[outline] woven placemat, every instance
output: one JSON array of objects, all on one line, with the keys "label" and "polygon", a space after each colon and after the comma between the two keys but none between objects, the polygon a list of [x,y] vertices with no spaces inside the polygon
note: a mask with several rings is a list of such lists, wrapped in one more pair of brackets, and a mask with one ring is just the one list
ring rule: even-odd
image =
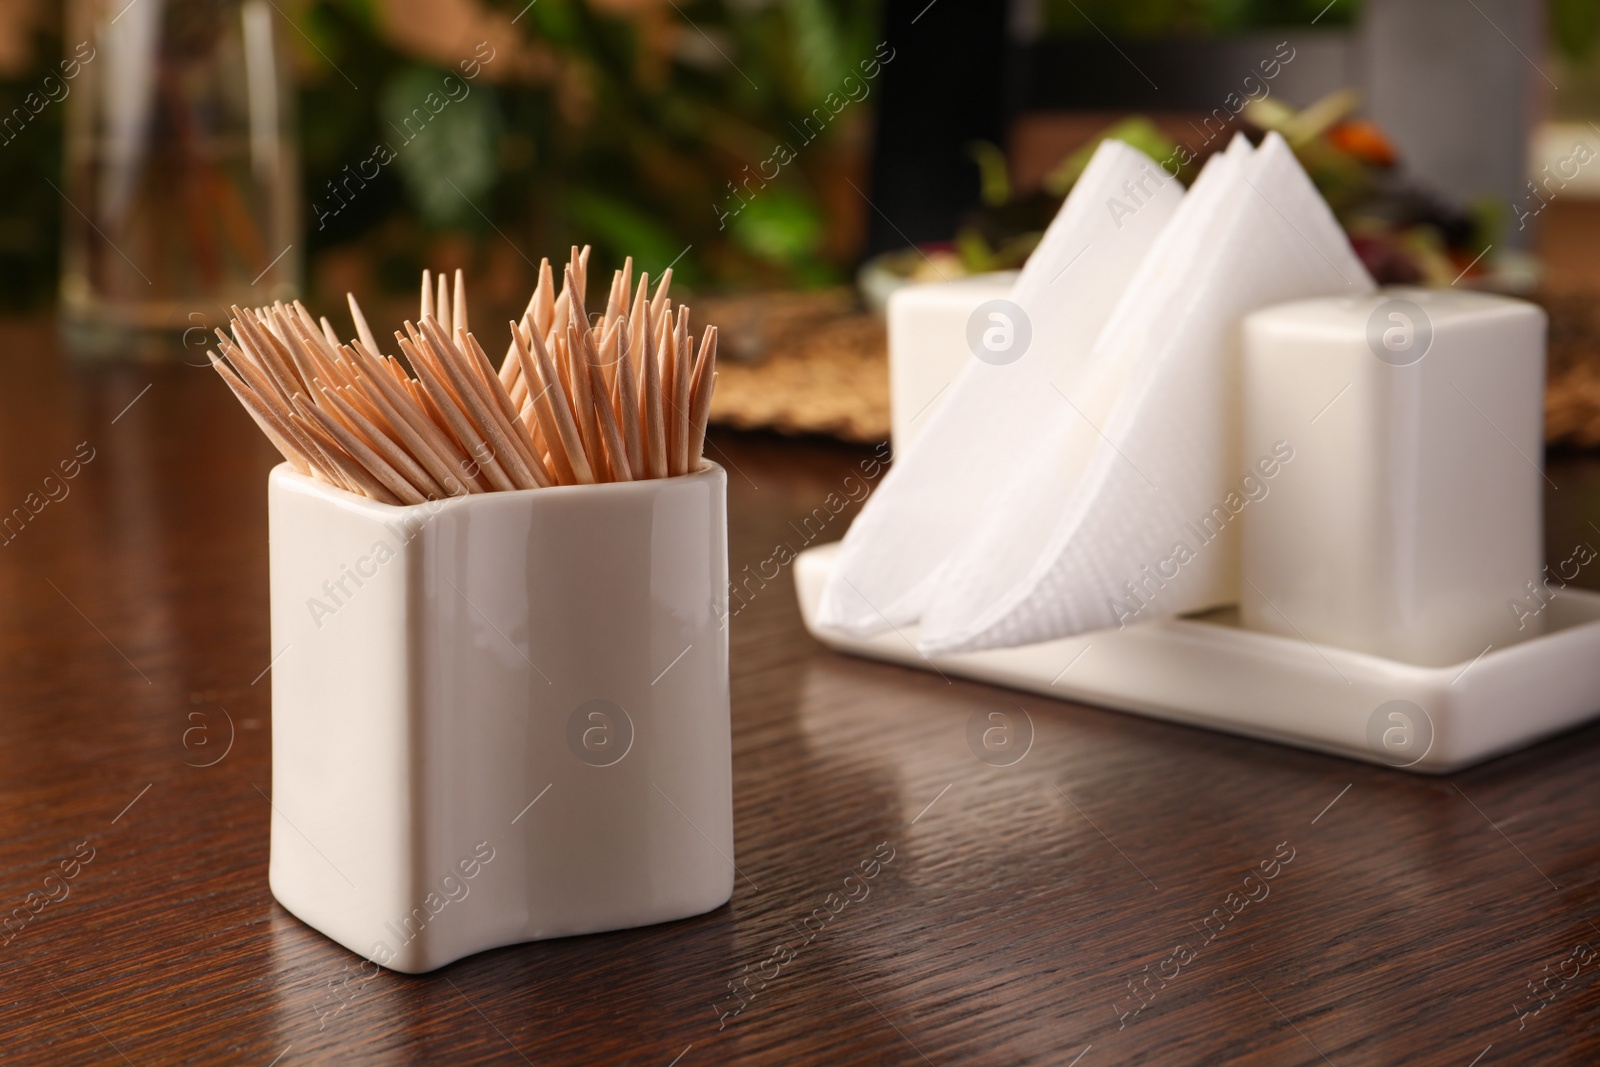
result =
[{"label": "woven placemat", "polygon": [[1590,290],[1543,293],[1539,301],[1549,313],[1549,356],[1545,411],[1545,433],[1547,443],[1584,447],[1600,446],[1600,295]]},{"label": "woven placemat", "polygon": [[817,293],[781,294],[706,300],[695,310],[701,321],[719,325],[718,377],[710,417],[713,423],[744,429],[767,429],[790,434],[823,434],[853,442],[874,443],[888,439],[890,426],[886,328],[880,317],[861,309],[851,290],[840,289]]},{"label": "woven placemat", "polygon": [[[720,334],[719,378],[711,409],[712,422],[743,429],[767,429],[790,434],[823,434],[854,442],[873,443],[888,439],[890,426],[886,328],[880,318],[861,309],[849,289],[807,294],[771,294],[704,301],[705,321],[718,322]],[[1583,447],[1600,447],[1600,300],[1592,291],[1547,292],[1537,298],[1550,314],[1548,385],[1545,402],[1547,443]]]}]

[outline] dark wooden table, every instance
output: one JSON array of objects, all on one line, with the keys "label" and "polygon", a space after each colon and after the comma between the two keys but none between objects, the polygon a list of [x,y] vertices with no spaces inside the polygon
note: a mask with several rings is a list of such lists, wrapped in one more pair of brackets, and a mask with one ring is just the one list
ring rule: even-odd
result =
[{"label": "dark wooden table", "polygon": [[[0,508],[40,507],[0,548],[0,899],[12,918],[0,940],[0,1061],[6,1064],[623,1063],[1113,1064],[1590,1064],[1600,1058],[1600,727],[1582,730],[1448,779],[1426,778],[832,655],[803,634],[788,573],[757,594],[731,622],[738,882],[732,904],[703,917],[646,929],[498,949],[420,977],[357,970],[358,959],[287,914],[268,893],[269,665],[264,478],[274,455],[209,370],[128,368],[93,374],[65,369],[47,325],[0,325]],[[829,444],[716,434],[712,453],[731,469],[732,570],[768,557],[869,452]],[[1600,462],[1578,455],[1551,459],[1549,558],[1566,559],[1577,540],[1600,540]],[[1032,752],[1010,768],[979,763],[964,739],[973,712],[1021,701],[1038,727]],[[875,856],[893,858],[843,906],[844,877]],[[44,481],[76,456],[76,477]],[[795,954],[779,967],[769,961],[780,943]]]}]

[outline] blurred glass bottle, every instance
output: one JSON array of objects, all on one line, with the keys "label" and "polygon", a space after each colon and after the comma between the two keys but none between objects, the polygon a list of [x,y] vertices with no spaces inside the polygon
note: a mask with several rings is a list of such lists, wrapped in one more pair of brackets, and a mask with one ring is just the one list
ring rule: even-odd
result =
[{"label": "blurred glass bottle", "polygon": [[64,176],[65,216],[61,296],[64,335],[70,352],[83,359],[201,359],[213,326],[225,324],[229,305],[254,306],[297,295],[301,261],[293,246],[299,226],[298,164],[293,131],[291,61],[284,35],[287,28],[269,0],[71,0],[66,41],[88,44],[80,82],[67,101]]}]

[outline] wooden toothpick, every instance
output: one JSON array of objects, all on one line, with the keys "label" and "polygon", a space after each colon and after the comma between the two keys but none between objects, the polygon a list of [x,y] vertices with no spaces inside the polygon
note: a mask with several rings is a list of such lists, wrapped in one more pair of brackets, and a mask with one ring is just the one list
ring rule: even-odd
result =
[{"label": "wooden toothpick", "polygon": [[557,292],[552,264],[541,261],[537,282],[519,319],[509,322],[509,344],[496,367],[470,328],[465,272],[422,272],[417,319],[393,334],[402,360],[382,353],[370,324],[352,293],[346,298],[356,338],[342,343],[328,317],[316,317],[300,302],[232,310],[231,332],[217,330],[218,348],[208,358],[228,389],[296,472],[394,506],[459,495],[677,476],[699,470],[716,374],[717,330],[707,325],[697,348],[690,336],[688,309],[670,302],[671,269],[663,272],[651,296],[649,275],[635,275],[631,258],[613,273],[603,312],[590,322],[586,294],[590,248],[573,246]]}]

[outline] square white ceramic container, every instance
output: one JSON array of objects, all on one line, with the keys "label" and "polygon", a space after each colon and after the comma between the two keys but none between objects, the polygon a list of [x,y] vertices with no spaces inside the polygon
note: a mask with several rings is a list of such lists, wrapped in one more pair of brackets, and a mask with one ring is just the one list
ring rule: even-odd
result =
[{"label": "square white ceramic container", "polygon": [[985,301],[1008,297],[1019,273],[1011,271],[978,275],[946,283],[907,285],[892,292],[887,305],[892,441],[896,450],[904,450],[927,423],[942,401],[944,391],[973,356],[966,338],[968,318]]},{"label": "square white ceramic container", "polygon": [[1545,314],[1525,301],[1451,290],[1390,289],[1366,296],[1294,302],[1259,311],[1243,320],[1243,456],[1270,456],[1285,443],[1294,456],[1268,484],[1270,493],[1243,509],[1240,606],[1244,626],[1426,666],[1454,664],[1538,634],[1543,621],[1513,607],[1542,579],[1542,477]]},{"label": "square white ceramic container", "polygon": [[484,494],[408,507],[380,504],[276,467],[269,481],[273,747],[270,885],[275,897],[297,917],[354,951],[398,971],[421,973],[483,949],[537,939],[618,929],[697,915],[727,902],[734,878],[728,672],[725,472],[709,462],[696,474],[669,479]]}]

